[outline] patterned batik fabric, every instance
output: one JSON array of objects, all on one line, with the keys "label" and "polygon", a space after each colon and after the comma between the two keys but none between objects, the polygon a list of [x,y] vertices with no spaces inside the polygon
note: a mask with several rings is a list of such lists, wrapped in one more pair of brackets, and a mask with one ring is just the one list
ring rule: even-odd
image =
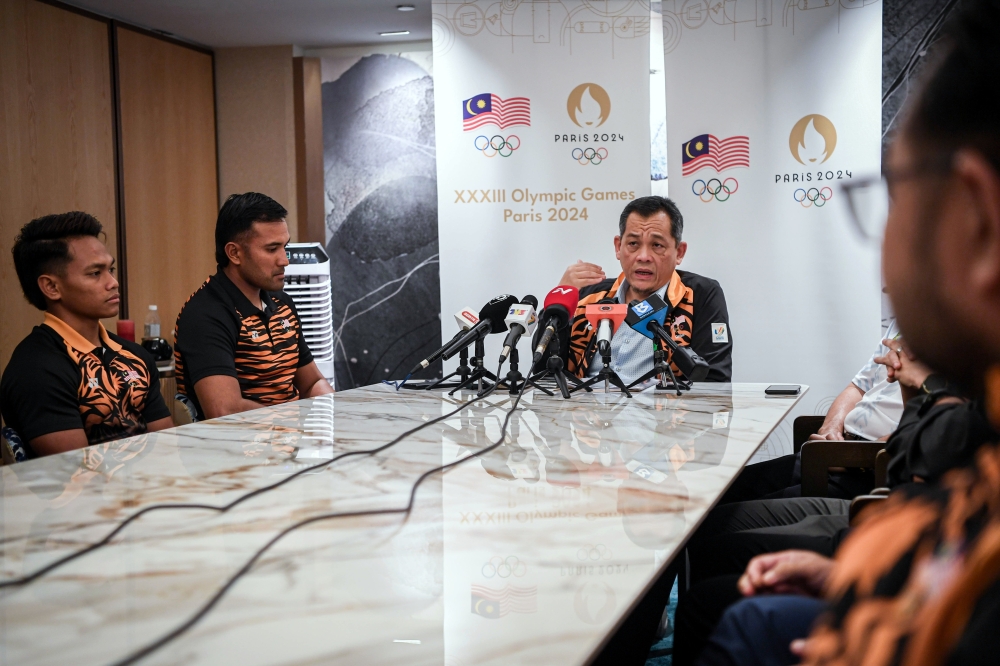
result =
[{"label": "patterned batik fabric", "polygon": [[871,506],[861,515],[861,522],[838,550],[835,567],[825,591],[833,609],[822,618],[811,635],[803,663],[813,666],[885,665],[928,666],[949,663],[968,663],[968,657],[995,643],[994,637],[1000,618],[1000,585],[1000,449],[995,444],[980,448],[975,468],[951,471],[937,487],[911,483],[877,506]]}]

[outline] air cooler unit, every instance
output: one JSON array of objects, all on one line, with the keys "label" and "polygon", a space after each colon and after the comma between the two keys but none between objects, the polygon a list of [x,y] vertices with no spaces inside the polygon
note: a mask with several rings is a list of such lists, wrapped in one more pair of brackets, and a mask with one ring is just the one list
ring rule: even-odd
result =
[{"label": "air cooler unit", "polygon": [[319,370],[330,383],[334,385],[334,345],[330,261],[321,244],[317,243],[290,243],[285,247],[290,263],[285,270],[285,291],[294,301],[302,326],[304,336]]}]

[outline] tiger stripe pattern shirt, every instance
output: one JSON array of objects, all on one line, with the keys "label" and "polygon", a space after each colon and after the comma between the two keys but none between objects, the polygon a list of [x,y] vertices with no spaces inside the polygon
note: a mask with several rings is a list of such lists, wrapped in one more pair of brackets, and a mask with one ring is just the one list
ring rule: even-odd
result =
[{"label": "tiger stripe pattern shirt", "polygon": [[153,357],[138,345],[109,333],[99,324],[100,346],[93,344],[59,318],[47,313],[42,326],[36,326],[14,351],[0,382],[0,407],[5,423],[14,429],[25,442],[53,432],[83,429],[91,445],[145,433],[148,423],[169,417],[170,413],[160,393],[159,377]]},{"label": "tiger stripe pattern shirt", "polygon": [[192,295],[181,309],[175,325],[175,367],[178,393],[186,396],[195,406],[199,419],[205,418],[193,386],[204,377],[219,375],[232,376],[238,380],[243,398],[265,405],[279,404],[297,399],[300,395],[294,383],[295,371],[311,362],[313,358],[304,338],[296,308],[290,296],[283,292],[260,292],[264,310],[254,306],[220,269]]},{"label": "tiger stripe pattern shirt", "polygon": [[[690,347],[710,364],[710,371],[705,381],[716,382],[730,382],[732,375],[732,340],[725,297],[721,287],[717,281],[686,271],[675,270],[665,289],[663,298],[671,307],[664,323],[678,345]],[[580,298],[571,325],[567,366],[570,373],[582,378],[590,374],[592,364],[601,365],[600,357],[595,362],[596,344],[596,330],[586,319],[586,306],[597,303],[606,298],[622,298],[628,289],[623,272],[616,280],[609,279],[580,290]],[[616,359],[612,356],[612,363],[625,363],[637,377],[653,367],[653,344],[649,341],[647,356],[638,365],[630,352],[629,358]],[[612,343],[612,350],[619,346],[614,343],[621,336],[627,336],[632,331],[623,323],[616,333]],[[671,350],[666,350],[667,359],[678,378],[684,376],[674,363]]]}]

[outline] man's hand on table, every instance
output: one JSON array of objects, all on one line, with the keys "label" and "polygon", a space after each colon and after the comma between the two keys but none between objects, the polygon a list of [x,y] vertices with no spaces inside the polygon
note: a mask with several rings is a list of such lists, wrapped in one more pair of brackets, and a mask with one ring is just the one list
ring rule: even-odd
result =
[{"label": "man's hand on table", "polygon": [[595,264],[583,262],[579,259],[576,263],[569,266],[564,273],[559,284],[572,286],[578,289],[591,285],[596,284],[606,279],[606,275],[601,267]]},{"label": "man's hand on table", "polygon": [[789,550],[757,556],[752,559],[738,582],[738,588],[743,595],[748,596],[767,593],[782,594],[801,594],[815,597],[820,595],[833,566],[833,560],[809,551],[799,550]]}]

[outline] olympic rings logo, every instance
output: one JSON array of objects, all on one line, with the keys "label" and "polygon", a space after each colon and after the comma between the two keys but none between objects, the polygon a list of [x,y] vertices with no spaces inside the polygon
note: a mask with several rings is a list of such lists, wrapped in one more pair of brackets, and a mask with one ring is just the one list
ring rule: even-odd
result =
[{"label": "olympic rings logo", "polygon": [[817,207],[821,207],[832,198],[833,193],[831,188],[827,187],[821,189],[813,188],[806,190],[802,188],[796,189],[792,197],[805,208],[809,208],[815,204]]},{"label": "olympic rings logo", "polygon": [[714,199],[720,202],[727,201],[738,189],[739,185],[737,179],[729,177],[723,181],[717,178],[713,178],[707,181],[700,179],[696,180],[692,185],[692,192],[704,202],[707,203]]},{"label": "olympic rings logo", "polygon": [[609,156],[606,148],[602,147],[595,149],[591,147],[583,148],[578,147],[573,149],[571,155],[573,159],[578,161],[579,164],[584,165],[588,164],[598,165]]},{"label": "olympic rings logo", "polygon": [[492,158],[499,154],[502,157],[508,157],[516,150],[520,147],[520,139],[515,134],[505,138],[499,135],[495,135],[489,139],[483,135],[479,135],[474,140],[474,146],[487,157]]},{"label": "olympic rings logo", "polygon": [[505,558],[498,556],[494,556],[482,567],[481,572],[484,577],[488,579],[495,577],[503,578],[507,578],[511,576],[522,577],[526,574],[526,564],[520,560],[515,556],[509,556]]},{"label": "olympic rings logo", "polygon": [[609,560],[613,557],[611,550],[603,544],[586,544],[577,551],[577,559],[581,561],[592,561]]}]

